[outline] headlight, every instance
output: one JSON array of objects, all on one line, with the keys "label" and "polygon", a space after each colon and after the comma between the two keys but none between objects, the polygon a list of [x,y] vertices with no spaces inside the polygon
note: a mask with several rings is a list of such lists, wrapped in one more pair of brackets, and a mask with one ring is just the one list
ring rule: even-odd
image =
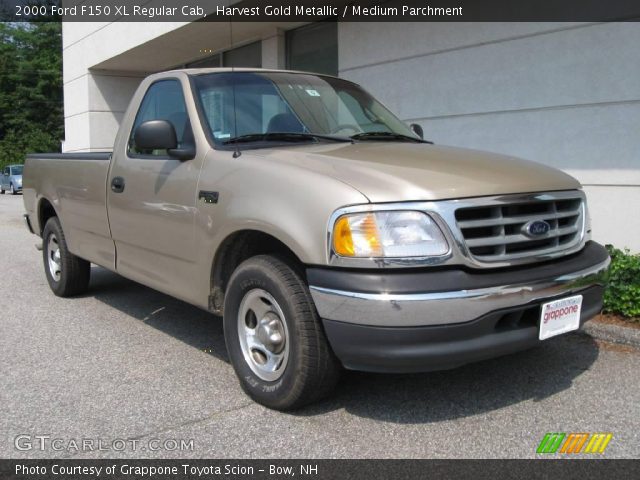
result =
[{"label": "headlight", "polygon": [[432,218],[423,212],[413,211],[384,211],[347,214],[337,218],[333,228],[332,247],[334,252],[338,255],[346,257],[392,257],[396,258],[438,256],[446,254],[450,248],[442,232]]}]

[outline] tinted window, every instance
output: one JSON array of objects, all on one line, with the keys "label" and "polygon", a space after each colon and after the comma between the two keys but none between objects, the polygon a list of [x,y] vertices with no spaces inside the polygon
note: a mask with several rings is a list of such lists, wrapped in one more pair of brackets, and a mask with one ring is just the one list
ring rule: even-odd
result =
[{"label": "tinted window", "polygon": [[338,53],[337,22],[319,22],[286,32],[287,69],[320,73],[338,76]]},{"label": "tinted window", "polygon": [[166,150],[156,150],[150,151],[138,149],[135,144],[134,133],[137,127],[144,122],[152,120],[167,120],[175,127],[178,144],[178,148],[194,140],[187,112],[181,84],[176,80],[163,80],[153,84],[146,93],[135,119],[129,141],[129,153],[159,156],[167,156]]},{"label": "tinted window", "polygon": [[261,42],[256,42],[254,43],[239,47],[223,52],[222,57],[222,63],[224,67],[236,67],[261,68],[262,64],[262,47]]},{"label": "tinted window", "polygon": [[222,66],[221,62],[222,62],[221,54],[217,54],[192,62],[185,64],[185,67],[190,68],[217,68]]},{"label": "tinted window", "polygon": [[186,68],[206,68],[229,67],[261,68],[262,64],[262,47],[261,42],[255,42],[253,43],[212,55],[208,57],[185,64]]}]

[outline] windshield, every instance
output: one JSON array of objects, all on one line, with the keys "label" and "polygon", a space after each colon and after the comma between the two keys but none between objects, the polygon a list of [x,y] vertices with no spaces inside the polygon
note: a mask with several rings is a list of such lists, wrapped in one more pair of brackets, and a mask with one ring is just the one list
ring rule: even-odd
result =
[{"label": "windshield", "polygon": [[11,175],[22,175],[23,171],[23,166],[15,166],[10,168],[11,172]]},{"label": "windshield", "polygon": [[[205,122],[215,143],[222,144],[232,139],[245,136],[284,133],[327,135],[345,138],[368,132],[382,132],[406,136],[415,139],[419,138],[400,120],[369,94],[353,83],[336,78],[304,74],[273,72],[226,72],[198,75],[194,80],[196,91],[202,107]],[[299,135],[300,141],[305,141],[305,135]],[[255,140],[264,141],[267,136]]]}]

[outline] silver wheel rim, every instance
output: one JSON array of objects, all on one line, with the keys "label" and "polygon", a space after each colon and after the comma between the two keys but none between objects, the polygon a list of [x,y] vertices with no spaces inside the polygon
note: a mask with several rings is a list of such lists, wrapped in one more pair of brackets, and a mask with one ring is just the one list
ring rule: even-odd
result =
[{"label": "silver wheel rim", "polygon": [[47,255],[49,272],[52,278],[57,282],[60,280],[61,272],[61,262],[60,247],[57,239],[54,233],[49,236],[47,244]]},{"label": "silver wheel rim", "polygon": [[289,336],[284,314],[275,299],[266,291],[262,289],[252,289],[245,294],[240,305],[237,325],[240,345],[245,361],[254,373],[264,381],[276,381],[281,377],[288,363],[289,351]]}]

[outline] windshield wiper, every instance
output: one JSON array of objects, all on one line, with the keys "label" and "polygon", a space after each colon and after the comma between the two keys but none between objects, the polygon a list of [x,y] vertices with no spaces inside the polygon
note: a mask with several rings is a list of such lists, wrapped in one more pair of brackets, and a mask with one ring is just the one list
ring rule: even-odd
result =
[{"label": "windshield wiper", "polygon": [[384,140],[396,141],[394,140],[410,141],[418,143],[427,143],[432,144],[432,142],[424,140],[414,137],[397,133],[384,131],[378,131],[374,132],[364,132],[353,135],[349,138],[356,140],[362,140],[366,139],[371,140]]},{"label": "windshield wiper", "polygon": [[349,142],[353,143],[353,139],[346,137],[309,133],[289,132],[272,132],[270,133],[256,133],[237,136],[223,142],[224,145],[265,141],[299,142],[302,140],[326,140],[338,142]]}]

